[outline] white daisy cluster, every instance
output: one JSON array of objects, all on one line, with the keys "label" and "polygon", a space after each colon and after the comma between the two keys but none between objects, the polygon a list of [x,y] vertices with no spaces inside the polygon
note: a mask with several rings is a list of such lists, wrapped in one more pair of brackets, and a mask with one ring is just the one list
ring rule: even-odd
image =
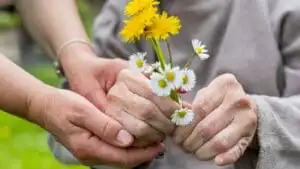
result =
[{"label": "white daisy cluster", "polygon": [[[196,76],[193,70],[187,68],[192,61],[194,56],[198,56],[202,60],[209,58],[206,48],[198,39],[192,40],[192,44],[194,51],[193,57],[191,57],[189,61],[183,69],[177,66],[172,66],[172,64],[165,64],[163,67],[160,62],[155,63],[151,64],[146,63],[145,59],[146,53],[137,53],[130,56],[129,65],[131,70],[137,73],[142,73],[149,79],[149,83],[154,93],[155,93],[159,96],[168,96],[172,98],[171,95],[172,93],[176,95],[184,94],[193,89],[196,83]],[[194,117],[194,114],[191,110],[184,108],[175,111],[171,118],[172,121],[177,125],[185,125],[190,124]],[[181,100],[174,100],[181,104]]]},{"label": "white daisy cluster", "polygon": [[182,70],[178,67],[172,67],[168,64],[169,65],[166,65],[164,70],[160,68],[159,67],[158,71],[152,73],[150,77],[150,85],[153,91],[154,92],[159,96],[168,96],[170,95],[172,90],[177,92],[181,94],[183,94],[189,91],[195,86],[196,82],[196,78],[195,74],[192,70],[188,69],[184,69]]}]

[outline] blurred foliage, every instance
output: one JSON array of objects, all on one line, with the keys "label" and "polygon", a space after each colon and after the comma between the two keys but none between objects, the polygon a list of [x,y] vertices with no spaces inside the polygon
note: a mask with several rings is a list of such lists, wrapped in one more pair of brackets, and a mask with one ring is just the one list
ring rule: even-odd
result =
[{"label": "blurred foliage", "polygon": [[40,65],[31,66],[26,68],[26,70],[34,76],[47,84],[52,85],[50,86],[55,86],[57,87],[60,83],[61,81],[56,74],[55,71],[54,67],[50,64],[38,64]]},{"label": "blurred foliage", "polygon": [[[49,149],[47,145],[47,133],[42,129],[37,126],[0,111],[0,169],[40,169],[38,168],[46,169],[86,169],[86,167],[70,166],[65,166],[61,164],[54,158]],[[40,66],[28,68],[27,71],[34,75],[36,77],[42,80],[46,83],[52,85],[57,86],[60,82],[59,78],[57,77],[53,68],[51,65],[38,65]]]},{"label": "blurred foliage", "polygon": [[86,31],[87,31],[88,35],[91,36],[93,20],[93,14],[91,8],[92,10],[92,7],[90,3],[87,3],[90,1],[84,0],[77,0],[77,4],[79,13],[84,26]]},{"label": "blurred foliage", "polygon": [[[89,35],[91,35],[92,28],[93,16],[91,8],[91,5],[88,0],[76,0],[77,4],[79,13],[85,28]],[[16,13],[1,11],[0,12],[0,29],[5,29],[16,28],[21,26],[21,21],[20,16]]]},{"label": "blurred foliage", "polygon": [[13,28],[20,27],[21,23],[21,21],[19,15],[15,13],[11,13],[5,12],[1,11],[3,12],[0,12],[0,29],[9,29]]}]

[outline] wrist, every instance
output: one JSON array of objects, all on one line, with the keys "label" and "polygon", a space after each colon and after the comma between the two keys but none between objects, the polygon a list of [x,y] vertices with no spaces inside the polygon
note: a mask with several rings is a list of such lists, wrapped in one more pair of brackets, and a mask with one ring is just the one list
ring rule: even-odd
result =
[{"label": "wrist", "polygon": [[85,62],[89,60],[97,58],[96,57],[96,56],[91,46],[91,45],[83,43],[75,43],[75,42],[71,44],[64,47],[57,57],[59,67],[60,71],[63,71],[63,74],[68,77],[70,74],[74,74],[75,69],[77,69],[81,67],[84,63]]},{"label": "wrist", "polygon": [[27,105],[27,110],[26,119],[35,123],[44,128],[45,128],[45,121],[47,117],[47,109],[49,109],[48,105],[49,99],[45,99],[52,95],[56,95],[53,93],[57,93],[58,88],[57,90],[53,87],[43,84],[42,86],[39,86],[35,88],[35,91],[28,94],[26,103]]}]

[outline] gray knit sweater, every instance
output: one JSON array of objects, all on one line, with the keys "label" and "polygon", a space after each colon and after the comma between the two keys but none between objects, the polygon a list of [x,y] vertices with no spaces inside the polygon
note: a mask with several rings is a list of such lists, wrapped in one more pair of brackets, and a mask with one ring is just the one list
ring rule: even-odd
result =
[{"label": "gray knit sweater", "polygon": [[[191,101],[197,91],[206,85],[217,76],[223,73],[234,73],[243,86],[247,93],[251,95],[259,106],[259,126],[258,131],[259,149],[248,149],[244,155],[234,166],[218,167],[211,162],[203,162],[198,160],[191,154],[186,154],[169,140],[166,141],[167,151],[164,158],[153,160],[148,168],[163,169],[215,169],[219,168],[252,169],[293,169],[300,168],[300,64],[300,0],[164,0],[161,7],[170,13],[180,17],[183,25],[180,34],[171,40],[171,45],[176,64],[183,65],[186,61],[192,49],[190,43],[190,39],[197,38],[203,41],[208,47],[211,57],[208,61],[202,62],[195,61],[192,66],[197,75],[197,88],[185,99]],[[127,58],[132,52],[141,51],[148,51],[148,59],[155,60],[152,49],[144,42],[136,44],[123,44],[119,37],[118,32],[122,28],[123,12],[126,1],[122,0],[109,0],[95,21],[94,32],[94,44],[100,56]],[[64,162],[76,163],[75,159],[60,145],[51,139],[50,146],[57,158]]]}]

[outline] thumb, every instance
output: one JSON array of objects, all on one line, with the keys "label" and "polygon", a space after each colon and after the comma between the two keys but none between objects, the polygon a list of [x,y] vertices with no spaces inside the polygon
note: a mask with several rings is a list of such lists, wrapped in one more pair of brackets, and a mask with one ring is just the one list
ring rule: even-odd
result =
[{"label": "thumb", "polygon": [[107,100],[106,94],[104,90],[99,88],[100,89],[94,90],[95,91],[89,93],[85,95],[86,98],[100,110],[103,111],[105,111],[107,104],[108,101]]},{"label": "thumb", "polygon": [[102,140],[111,145],[117,146],[120,147],[127,147],[131,145],[134,139],[132,135],[127,131],[126,131],[120,123],[113,119],[97,109],[97,108],[93,106],[94,108],[88,112],[87,111],[88,115],[81,120],[82,127],[83,127],[91,132]]}]

